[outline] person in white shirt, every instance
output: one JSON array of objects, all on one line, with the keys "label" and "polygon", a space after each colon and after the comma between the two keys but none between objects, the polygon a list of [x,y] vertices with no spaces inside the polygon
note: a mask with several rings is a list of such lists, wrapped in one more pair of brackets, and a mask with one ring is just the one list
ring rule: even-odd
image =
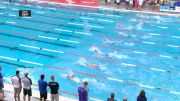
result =
[{"label": "person in white shirt", "polygon": [[32,100],[31,99],[32,93],[31,87],[32,83],[32,80],[28,77],[28,73],[26,73],[28,72],[24,73],[24,76],[21,81],[22,81],[23,87],[23,92],[24,96],[23,97],[24,101],[26,101],[26,95],[28,95],[28,101]]},{"label": "person in white shirt", "polygon": [[[19,76],[19,71],[16,71],[16,75],[11,78],[12,83],[14,87],[14,97],[15,101],[20,101],[20,95],[22,87],[21,82],[21,78]],[[16,99],[17,97],[18,99],[19,100]]]}]

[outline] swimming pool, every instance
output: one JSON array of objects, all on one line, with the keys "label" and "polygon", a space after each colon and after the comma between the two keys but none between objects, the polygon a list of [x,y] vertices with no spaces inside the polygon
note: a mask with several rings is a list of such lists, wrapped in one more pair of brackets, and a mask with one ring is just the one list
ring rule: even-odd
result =
[{"label": "swimming pool", "polygon": [[[116,99],[121,100],[125,95],[129,101],[134,101],[140,90],[145,89],[149,101],[180,101],[180,81],[180,70],[179,66],[180,62],[180,22],[179,17],[171,16],[165,16],[146,14],[113,11],[109,10],[85,8],[52,4],[49,5],[35,2],[27,5],[23,5],[19,3],[14,3],[10,4],[6,2],[2,1],[0,5],[0,65],[4,67],[3,72],[6,76],[5,80],[10,82],[10,77],[14,74],[16,69],[20,70],[23,77],[23,72],[29,72],[30,76],[36,85],[39,77],[42,73],[46,75],[45,79],[49,81],[51,75],[55,75],[57,80],[60,84],[60,89],[77,94],[77,87],[81,85],[80,81],[89,81],[89,92],[90,100],[100,100],[105,101],[111,92],[116,92]],[[32,17],[26,18],[18,17],[18,10],[32,10]],[[99,68],[90,68],[85,66],[87,62],[99,65]],[[78,78],[73,82],[65,77],[68,75],[74,75]],[[109,55],[99,55],[94,52],[96,50],[97,50]],[[65,96],[77,99],[77,97],[61,93]]]}]

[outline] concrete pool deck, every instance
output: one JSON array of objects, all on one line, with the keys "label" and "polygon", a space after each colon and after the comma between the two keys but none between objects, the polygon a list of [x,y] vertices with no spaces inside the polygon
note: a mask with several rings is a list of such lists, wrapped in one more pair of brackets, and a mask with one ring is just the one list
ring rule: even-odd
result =
[{"label": "concrete pool deck", "polygon": [[[14,101],[14,96],[13,93],[14,95],[14,90],[13,86],[9,83],[5,83],[4,85],[5,99],[3,100],[8,101]],[[35,101],[39,101],[40,96],[39,95],[39,91],[37,90],[32,89],[32,99],[30,100]],[[75,99],[71,99],[63,96],[59,96],[59,101],[79,101]],[[50,101],[50,95],[48,92],[48,97],[47,101]],[[23,98],[23,93],[21,90],[21,101]]]},{"label": "concrete pool deck", "polygon": [[117,5],[113,3],[112,3],[108,5],[105,4],[104,0],[99,0],[99,6],[97,7],[87,6],[83,5],[71,4],[64,3],[50,2],[47,0],[32,0],[31,2],[35,1],[36,2],[43,3],[58,4],[68,6],[76,6],[80,7],[93,8],[105,10],[115,11],[126,12],[132,12],[139,13],[150,14],[161,15],[176,16],[180,17],[180,10],[179,12],[175,12],[171,11],[172,12],[162,11],[157,11],[155,10],[153,11],[148,8],[142,8],[142,11],[138,11],[134,8],[130,10],[127,10],[125,6],[122,6],[122,5],[117,8]]}]

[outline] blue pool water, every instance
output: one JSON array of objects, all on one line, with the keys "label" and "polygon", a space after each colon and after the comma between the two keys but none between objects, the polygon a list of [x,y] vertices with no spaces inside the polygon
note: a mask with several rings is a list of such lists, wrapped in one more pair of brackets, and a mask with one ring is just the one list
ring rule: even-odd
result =
[{"label": "blue pool water", "polygon": [[[148,101],[180,101],[180,65],[180,18],[173,16],[164,16],[148,14],[142,14],[127,12],[121,12],[109,10],[84,8],[51,4],[41,4],[34,2],[29,5],[23,5],[20,3],[14,3],[10,4],[3,1],[0,4],[0,65],[4,67],[3,72],[5,75],[5,81],[10,83],[10,77],[15,74],[15,70],[21,70],[21,76],[23,76],[23,72],[29,72],[34,84],[37,84],[40,74],[45,74],[46,76],[45,80],[49,81],[51,75],[55,75],[60,85],[60,89],[66,91],[77,94],[77,87],[80,86],[82,81],[89,81],[89,92],[90,100],[105,101],[112,91],[116,93],[116,99],[121,100],[125,95],[128,99],[128,101],[134,101],[140,90],[145,89]],[[23,18],[18,16],[18,10],[32,10],[32,17],[28,18]],[[86,66],[87,62],[99,65],[99,68],[90,68]],[[73,81],[66,78],[67,75],[73,75],[77,78]],[[61,93],[61,95],[76,99],[76,96]],[[98,50],[103,52],[102,55],[94,53],[94,50]],[[111,43],[104,42],[104,39],[108,39]],[[103,53],[109,54],[105,56]]]}]

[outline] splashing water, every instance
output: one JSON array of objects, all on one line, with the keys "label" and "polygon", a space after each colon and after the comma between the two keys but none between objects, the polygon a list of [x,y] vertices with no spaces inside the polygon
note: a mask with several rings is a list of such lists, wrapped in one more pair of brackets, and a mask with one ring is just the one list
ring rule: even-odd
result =
[{"label": "splashing water", "polygon": [[115,52],[109,54],[110,57],[114,57],[120,59],[126,59],[130,58],[126,55],[118,54],[115,50]]},{"label": "splashing water", "polygon": [[87,65],[86,64],[87,62],[85,58],[80,58],[76,63],[82,66],[86,67]]},{"label": "splashing water", "polygon": [[89,48],[89,51],[94,52],[96,50],[100,51],[100,49],[98,47],[94,46],[93,46]]}]

